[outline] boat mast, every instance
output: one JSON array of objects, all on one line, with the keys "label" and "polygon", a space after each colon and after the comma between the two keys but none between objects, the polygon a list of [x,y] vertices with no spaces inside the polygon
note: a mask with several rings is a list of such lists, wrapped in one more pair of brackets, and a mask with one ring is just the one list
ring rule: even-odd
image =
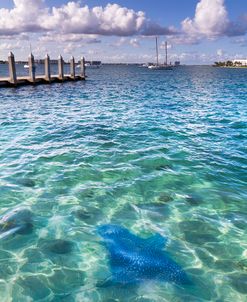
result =
[{"label": "boat mast", "polygon": [[167,40],[165,43],[166,57],[165,65],[167,66]]},{"label": "boat mast", "polygon": [[158,58],[158,39],[156,36],[156,59],[157,63],[156,61],[157,67],[159,65]]}]

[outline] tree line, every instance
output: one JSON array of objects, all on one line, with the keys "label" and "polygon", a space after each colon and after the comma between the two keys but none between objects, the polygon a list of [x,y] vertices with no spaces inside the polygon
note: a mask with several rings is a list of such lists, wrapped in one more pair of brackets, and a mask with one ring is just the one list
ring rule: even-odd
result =
[{"label": "tree line", "polygon": [[242,63],[240,62],[236,62],[238,61],[234,62],[229,60],[228,61],[222,62],[218,61],[220,62],[215,62],[213,66],[218,67],[229,67],[238,66],[242,66]]}]

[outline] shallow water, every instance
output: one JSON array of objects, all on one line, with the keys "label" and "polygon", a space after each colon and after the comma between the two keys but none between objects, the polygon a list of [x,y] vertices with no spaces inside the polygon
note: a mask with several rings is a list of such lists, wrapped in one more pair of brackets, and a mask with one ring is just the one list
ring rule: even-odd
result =
[{"label": "shallow water", "polygon": [[[24,232],[17,232],[0,238],[0,293],[1,301],[163,301],[246,301],[247,287],[247,195],[246,191],[247,145],[246,81],[247,70],[235,69],[218,69],[210,67],[183,67],[170,71],[155,71],[129,66],[103,66],[100,70],[88,70],[89,77],[86,82],[79,82],[0,90],[0,216],[15,208],[24,207],[31,211],[32,217]],[[110,275],[106,252],[96,232],[96,226],[107,223],[120,224],[139,236],[146,237],[158,233],[169,238],[167,249],[175,261],[181,265],[193,281],[193,287],[180,288],[168,283],[149,282],[130,288],[121,287],[105,288],[98,285]]]}]

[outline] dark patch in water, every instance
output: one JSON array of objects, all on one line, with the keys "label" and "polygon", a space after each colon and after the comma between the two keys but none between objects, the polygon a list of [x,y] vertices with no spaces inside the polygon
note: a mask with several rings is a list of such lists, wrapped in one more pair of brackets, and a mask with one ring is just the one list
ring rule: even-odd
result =
[{"label": "dark patch in water", "polygon": [[36,185],[34,180],[27,178],[22,178],[24,179],[20,179],[19,178],[18,183],[26,187],[34,187]]},{"label": "dark patch in water", "polygon": [[30,222],[26,222],[28,223],[23,224],[23,227],[19,229],[16,233],[18,234],[25,235],[31,234],[33,230],[33,224]]},{"label": "dark patch in water", "polygon": [[238,267],[242,270],[247,272],[247,259],[242,259],[244,260],[240,260],[237,264]]},{"label": "dark patch in water", "polygon": [[170,194],[162,193],[159,197],[159,201],[162,203],[166,203],[172,201],[173,199],[173,198]]},{"label": "dark patch in water", "polygon": [[93,198],[94,196],[94,192],[92,191],[87,191],[84,196],[89,198]]},{"label": "dark patch in water", "polygon": [[185,239],[186,241],[191,243],[200,245],[203,244],[210,242],[216,242],[218,241],[216,237],[210,234],[197,233],[193,233],[187,232],[185,234]]},{"label": "dark patch in water", "polygon": [[215,232],[216,230],[213,226],[208,223],[203,221],[204,220],[199,220],[193,219],[195,220],[183,221],[179,223],[179,227],[181,231],[195,232],[195,233],[199,232],[202,233]]},{"label": "dark patch in water", "polygon": [[192,206],[197,206],[201,204],[202,202],[202,198],[199,196],[195,194],[191,194],[186,197],[186,201]]},{"label": "dark patch in water", "polygon": [[240,293],[243,294],[247,294],[247,274],[236,274],[232,276],[231,277],[231,283],[234,288]]},{"label": "dark patch in water", "polygon": [[92,218],[93,215],[86,210],[84,209],[79,209],[74,212],[76,218],[78,218],[80,220],[86,220]]},{"label": "dark patch in water", "polygon": [[71,241],[60,239],[54,239],[56,240],[52,240],[45,242],[42,246],[42,250],[57,254],[66,254],[71,253],[74,247],[74,243]]},{"label": "dark patch in water", "polygon": [[90,198],[88,199],[94,198],[95,194],[95,191],[92,189],[82,189],[84,190],[80,190],[78,193],[79,198],[81,199]]},{"label": "dark patch in water", "polygon": [[224,272],[229,272],[229,273],[235,270],[236,268],[236,266],[234,262],[230,260],[216,260],[214,266],[217,269],[219,269]]},{"label": "dark patch in water", "polygon": [[218,242],[217,236],[219,236],[220,232],[213,225],[201,220],[192,220],[188,221],[184,221],[178,224],[181,231],[184,235],[186,241],[194,244],[198,244],[198,245],[210,242]]},{"label": "dark patch in water", "polygon": [[72,215],[78,219],[87,223],[95,223],[95,220],[100,217],[102,213],[101,212],[97,207],[92,207],[82,208],[83,207],[76,209],[72,212]]}]

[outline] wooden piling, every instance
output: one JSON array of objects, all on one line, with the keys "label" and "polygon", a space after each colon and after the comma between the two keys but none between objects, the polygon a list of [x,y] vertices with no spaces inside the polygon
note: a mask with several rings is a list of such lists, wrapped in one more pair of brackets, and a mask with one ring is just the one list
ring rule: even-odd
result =
[{"label": "wooden piling", "polygon": [[64,61],[61,55],[59,56],[58,61],[58,74],[51,74],[51,61],[49,55],[47,54],[44,61],[45,74],[41,75],[36,75],[35,71],[36,68],[34,58],[32,52],[28,58],[29,74],[26,76],[18,76],[17,78],[15,60],[14,56],[12,52],[10,52],[8,57],[9,71],[9,76],[4,77],[0,77],[0,88],[5,87],[9,87],[27,85],[36,85],[48,83],[56,83],[70,81],[78,81],[85,80],[86,77],[85,72],[85,60],[83,57],[81,60],[81,68],[80,75],[76,75],[75,68],[75,61],[74,57],[71,57],[70,64],[70,74],[64,74]]},{"label": "wooden piling", "polygon": [[16,68],[15,64],[15,60],[14,56],[12,52],[10,52],[8,57],[9,73],[9,79],[10,83],[16,85],[17,83]]},{"label": "wooden piling", "polygon": [[52,81],[51,80],[51,73],[50,62],[50,58],[48,54],[45,56],[44,65],[45,63],[45,80],[48,82]]},{"label": "wooden piling", "polygon": [[81,65],[80,63],[81,67],[80,65],[81,69],[81,77],[85,77],[85,59],[83,56],[81,59]]},{"label": "wooden piling", "polygon": [[35,74],[36,68],[34,60],[34,57],[32,53],[31,53],[28,58],[29,72],[29,80],[31,83],[35,83]]},{"label": "wooden piling", "polygon": [[58,77],[60,80],[64,80],[64,63],[63,58],[60,54],[59,56],[58,61]]},{"label": "wooden piling", "polygon": [[75,78],[75,60],[73,56],[72,56],[70,60],[70,74],[71,78]]}]

